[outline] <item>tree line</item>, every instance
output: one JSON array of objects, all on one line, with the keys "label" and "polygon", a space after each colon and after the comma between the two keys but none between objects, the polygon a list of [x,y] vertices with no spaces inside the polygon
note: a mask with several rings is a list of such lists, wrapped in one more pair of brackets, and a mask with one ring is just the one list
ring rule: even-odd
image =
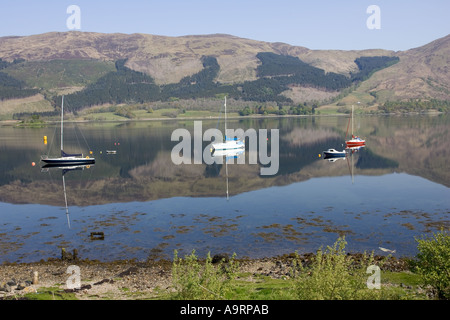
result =
[{"label": "tree line", "polygon": [[379,110],[383,111],[387,113],[398,112],[421,112],[431,110],[436,110],[440,112],[446,112],[450,111],[450,101],[446,100],[442,100],[432,99],[428,100],[416,99],[410,99],[406,101],[386,101],[383,105],[379,106]]},{"label": "tree line", "polygon": [[363,81],[367,79],[375,72],[388,67],[399,62],[399,58],[395,56],[391,57],[387,56],[376,56],[372,57],[361,57],[354,60],[360,71],[351,74],[351,78],[353,82],[359,82]]},{"label": "tree line", "polygon": [[295,84],[320,88],[336,91],[342,89],[351,85],[352,80],[344,75],[331,72],[327,73],[322,69],[310,65],[304,62],[297,57],[276,54],[269,52],[262,52],[257,54],[257,58],[263,63],[257,67],[257,75],[262,78],[269,77],[277,81],[281,86],[286,87],[290,84]]}]

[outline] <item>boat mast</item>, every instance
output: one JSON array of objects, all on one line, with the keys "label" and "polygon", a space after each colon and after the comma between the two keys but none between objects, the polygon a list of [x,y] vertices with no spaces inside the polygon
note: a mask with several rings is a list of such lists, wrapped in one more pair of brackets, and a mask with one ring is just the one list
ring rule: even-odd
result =
[{"label": "boat mast", "polygon": [[353,126],[354,126],[353,123],[354,122],[353,119],[354,110],[354,106],[352,104],[352,120],[351,118],[352,124],[352,140],[353,138],[353,129],[354,131]]},{"label": "boat mast", "polygon": [[224,131],[225,137],[225,143],[227,140],[227,117],[226,102],[226,95],[225,98],[224,106],[225,112],[225,133]]},{"label": "boat mast", "polygon": [[64,94],[62,97],[61,114],[61,151],[63,151],[63,112],[64,98]]}]

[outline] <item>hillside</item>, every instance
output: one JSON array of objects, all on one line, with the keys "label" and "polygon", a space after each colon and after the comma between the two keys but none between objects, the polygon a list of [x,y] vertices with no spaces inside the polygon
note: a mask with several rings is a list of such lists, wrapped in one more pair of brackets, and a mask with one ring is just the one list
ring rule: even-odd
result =
[{"label": "hillside", "polygon": [[[106,81],[117,83],[116,76],[127,79],[118,73],[117,62],[122,61],[124,69],[132,79],[141,78],[142,84],[121,82],[117,84],[127,95],[113,98],[106,97],[87,102],[77,101],[81,108],[99,104],[117,104],[129,102],[132,95],[152,84],[152,98],[132,99],[140,103],[156,100],[161,101],[171,98],[188,99],[200,97],[213,97],[225,93],[239,100],[258,101],[271,101],[290,105],[313,102],[317,104],[331,103],[345,105],[359,101],[366,105],[375,105],[390,101],[413,99],[427,99],[450,100],[448,64],[450,45],[450,35],[424,46],[401,52],[382,50],[345,51],[327,50],[314,50],[282,43],[269,43],[220,34],[197,36],[170,37],[142,34],[106,34],[82,32],[54,32],[22,37],[0,37],[0,89],[9,94],[1,97],[0,114],[10,113],[12,108],[17,112],[26,112],[20,108],[22,99],[36,100],[35,111],[47,111],[56,105],[55,96],[64,93],[87,97],[113,90],[97,85]],[[15,87],[4,85],[3,78]],[[24,95],[14,97],[18,89]],[[364,58],[369,63],[360,63]],[[33,106],[28,105],[28,110],[33,110]],[[8,112],[3,106],[8,105]]]},{"label": "hillside", "polygon": [[380,103],[387,101],[395,101],[411,99],[425,99],[434,98],[440,100],[450,100],[450,35],[449,35],[423,46],[405,51],[395,53],[400,59],[399,63],[376,73],[369,79],[363,82],[360,87],[356,90],[354,95],[359,97],[364,96],[371,102],[375,100]]},{"label": "hillside", "polygon": [[240,38],[222,34],[196,36],[170,37],[141,34],[105,34],[74,31],[70,32],[55,32],[24,37],[6,37],[0,38],[0,58],[7,61],[12,61],[16,59],[24,59],[28,61],[42,61],[64,59],[88,59],[104,61],[115,61],[121,59],[128,59],[126,66],[134,70],[146,73],[153,77],[158,84],[176,83],[186,76],[195,74],[203,68],[200,60],[202,56],[215,56],[222,69],[217,79],[220,82],[241,82],[256,79],[256,69],[259,62],[255,55],[260,52],[270,52],[297,57],[313,66],[323,69],[327,72],[348,73],[357,69],[353,60],[360,56],[392,55],[392,51],[380,50],[371,50],[346,52],[330,51],[315,51],[302,47],[297,47],[281,43],[271,43]]}]

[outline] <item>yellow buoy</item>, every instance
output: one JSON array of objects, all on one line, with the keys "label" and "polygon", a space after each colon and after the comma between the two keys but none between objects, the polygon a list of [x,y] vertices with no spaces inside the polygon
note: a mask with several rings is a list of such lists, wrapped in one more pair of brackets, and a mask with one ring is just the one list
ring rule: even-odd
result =
[{"label": "yellow buoy", "polygon": [[318,154],[319,159],[321,156],[321,154]]}]

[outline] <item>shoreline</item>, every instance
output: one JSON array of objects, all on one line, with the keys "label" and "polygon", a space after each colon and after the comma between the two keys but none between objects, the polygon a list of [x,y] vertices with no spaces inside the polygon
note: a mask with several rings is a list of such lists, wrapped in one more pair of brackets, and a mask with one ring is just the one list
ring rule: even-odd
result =
[{"label": "shoreline", "polygon": [[[220,116],[206,116],[202,117],[158,118],[116,119],[114,120],[101,120],[69,119],[63,121],[66,123],[109,123],[136,122],[159,121],[183,121],[206,120],[217,120],[221,118]],[[348,114],[342,113],[334,113],[332,114],[321,114],[299,115],[258,115],[236,116],[229,116],[226,118],[233,120],[258,119],[294,118],[325,117],[343,117],[348,116]],[[402,116],[425,115],[436,115],[445,114],[444,112],[436,111],[429,111],[425,112],[409,112],[405,113],[401,112],[387,113],[376,113],[372,114],[368,113],[360,114],[357,116]],[[0,125],[13,125],[18,126],[20,123],[22,127],[44,126],[50,124],[59,123],[60,120],[45,120],[39,123],[22,123],[22,120],[7,119],[9,120],[0,120]]]},{"label": "shoreline", "polygon": [[[6,263],[0,264],[0,299],[25,299],[25,294],[37,293],[39,289],[58,288],[66,293],[73,293],[78,300],[106,300],[155,299],[161,298],[161,292],[172,291],[172,260],[148,260],[144,262],[133,260],[118,260],[107,262],[95,260],[66,258],[51,258],[37,262],[19,263]],[[281,256],[269,257],[254,259],[244,258],[235,260],[239,265],[239,272],[244,274],[253,279],[263,276],[275,279],[289,279],[294,254],[286,254]],[[390,255],[386,256],[374,255],[374,263],[377,264],[383,261],[382,272],[409,272],[409,258],[397,258]],[[72,274],[69,270],[69,266],[75,266],[79,268],[80,282],[78,288],[69,287]],[[315,255],[311,252],[299,255],[301,261],[306,264],[310,263]],[[228,255],[224,254],[212,257],[213,264],[222,259],[228,260]],[[363,254],[359,253],[347,253],[356,261],[361,261]]]}]

